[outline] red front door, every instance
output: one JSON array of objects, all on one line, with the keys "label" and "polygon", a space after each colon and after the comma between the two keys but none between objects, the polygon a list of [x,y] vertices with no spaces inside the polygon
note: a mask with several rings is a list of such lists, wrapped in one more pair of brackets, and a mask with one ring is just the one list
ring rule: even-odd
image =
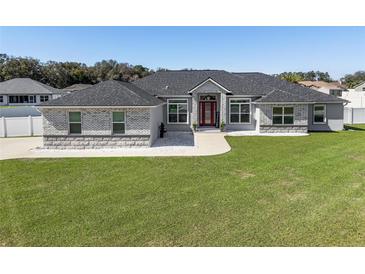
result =
[{"label": "red front door", "polygon": [[215,118],[216,106],[216,102],[200,102],[200,114],[199,125],[202,126],[214,126],[215,124]]}]

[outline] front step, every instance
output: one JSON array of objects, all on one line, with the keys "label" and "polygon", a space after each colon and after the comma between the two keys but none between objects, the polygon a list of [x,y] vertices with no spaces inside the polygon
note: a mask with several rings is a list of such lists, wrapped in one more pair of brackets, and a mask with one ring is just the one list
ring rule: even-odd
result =
[{"label": "front step", "polygon": [[199,132],[214,133],[222,132],[220,130],[220,129],[213,127],[198,127],[196,131]]}]

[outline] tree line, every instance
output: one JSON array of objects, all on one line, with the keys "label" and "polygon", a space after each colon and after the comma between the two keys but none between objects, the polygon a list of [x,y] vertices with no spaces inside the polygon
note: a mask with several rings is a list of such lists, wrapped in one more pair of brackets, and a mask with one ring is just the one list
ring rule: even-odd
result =
[{"label": "tree line", "polygon": [[93,84],[107,80],[113,80],[130,81],[147,76],[155,71],[141,65],[136,65],[134,66],[127,63],[120,63],[114,60],[103,60],[94,64],[93,66],[87,66],[86,64],[75,62],[62,62],[50,61],[43,63],[36,59],[29,57],[17,57],[9,56],[6,54],[0,54],[0,81],[4,81],[16,78],[30,78],[57,88],[64,88],[71,85],[80,83],[85,84]]},{"label": "tree line", "polygon": [[344,76],[341,80],[345,83],[348,88],[353,88],[358,85],[364,82],[365,82],[365,71],[358,71],[353,74],[348,74]]},{"label": "tree line", "polygon": [[311,71],[307,72],[284,72],[275,76],[279,77],[281,79],[286,80],[290,82],[294,82],[296,83],[302,81],[322,81],[329,82],[333,81],[328,72],[314,71]]},{"label": "tree line", "polygon": [[[330,82],[334,81],[330,76],[328,72],[314,71],[310,71],[308,72],[284,72],[280,74],[276,74],[275,76],[279,78],[290,82],[297,83],[301,81],[321,81]],[[353,74],[347,74],[339,80],[348,88],[352,88],[360,84],[365,81],[365,71],[358,71]]]},{"label": "tree line", "polygon": [[[0,54],[0,82],[16,78],[30,78],[57,88],[64,88],[71,85],[80,83],[87,84],[94,84],[101,81],[110,80],[132,81],[136,79],[141,78],[154,73],[154,70],[148,68],[141,65],[133,65],[126,63],[120,63],[115,60],[103,60],[94,64],[92,67],[85,64],[76,62],[62,62],[50,61],[43,63],[37,59],[29,57],[15,57],[4,54]],[[333,81],[328,72],[313,71],[307,72],[285,72],[274,75],[279,78],[291,82],[297,83],[301,81],[322,81],[329,82]],[[349,89],[365,81],[365,71],[359,71],[352,74],[348,74],[341,78],[342,81]],[[156,71],[166,71],[168,69],[160,68]]]}]

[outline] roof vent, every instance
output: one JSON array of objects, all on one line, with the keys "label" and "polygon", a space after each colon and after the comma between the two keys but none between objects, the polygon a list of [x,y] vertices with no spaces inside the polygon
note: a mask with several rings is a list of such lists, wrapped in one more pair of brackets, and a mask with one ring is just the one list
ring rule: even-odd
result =
[{"label": "roof vent", "polygon": [[169,87],[167,84],[165,87],[165,89],[166,91]]}]

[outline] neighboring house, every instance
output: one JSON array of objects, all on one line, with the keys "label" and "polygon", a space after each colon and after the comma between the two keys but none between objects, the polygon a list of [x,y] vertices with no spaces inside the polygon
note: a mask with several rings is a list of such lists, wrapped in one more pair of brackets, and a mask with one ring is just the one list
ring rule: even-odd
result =
[{"label": "neighboring house", "polygon": [[64,91],[52,87],[29,78],[17,78],[9,80],[0,83],[0,106],[8,105],[10,106],[31,105],[35,105],[39,103],[45,102],[49,100],[57,98],[67,93]]},{"label": "neighboring house", "polygon": [[93,86],[90,84],[76,84],[69,86],[63,89],[62,90],[66,92],[72,92],[82,90],[84,89]]},{"label": "neighboring house", "polygon": [[264,133],[304,133],[310,131],[335,131],[343,129],[343,105],[345,100],[329,95],[261,73],[233,73],[215,70],[192,70],[190,71],[161,71],[131,83],[115,81],[105,81],[88,88],[39,105],[44,118],[44,147],[49,148],[93,148],[131,146],[151,146],[158,136],[160,123],[164,123],[168,131],[191,131],[195,124],[200,129],[213,128],[225,123],[225,131],[254,131]]},{"label": "neighboring house", "polygon": [[346,87],[340,83],[339,82],[335,82],[315,81],[300,81],[299,84],[303,86],[317,90],[322,92],[328,94],[340,97],[342,96],[342,92],[345,91],[346,91]]},{"label": "neighboring house", "polygon": [[346,100],[350,102],[346,105],[346,107],[351,108],[365,108],[365,82],[357,86],[352,89],[348,89],[348,91],[344,92],[343,93],[341,97],[341,98]]},{"label": "neighboring house", "polygon": [[362,83],[354,87],[354,91],[360,91],[365,92],[365,82]]}]

